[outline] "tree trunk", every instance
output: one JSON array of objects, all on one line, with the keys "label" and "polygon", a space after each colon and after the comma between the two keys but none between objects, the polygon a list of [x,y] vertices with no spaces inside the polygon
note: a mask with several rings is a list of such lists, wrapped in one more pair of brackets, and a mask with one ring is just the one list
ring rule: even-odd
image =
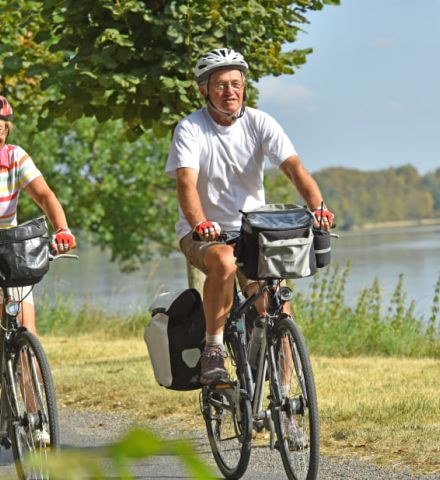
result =
[{"label": "tree trunk", "polygon": [[203,299],[203,287],[205,279],[205,274],[193,266],[186,260],[187,271],[188,283],[189,288],[194,288],[198,290]]}]

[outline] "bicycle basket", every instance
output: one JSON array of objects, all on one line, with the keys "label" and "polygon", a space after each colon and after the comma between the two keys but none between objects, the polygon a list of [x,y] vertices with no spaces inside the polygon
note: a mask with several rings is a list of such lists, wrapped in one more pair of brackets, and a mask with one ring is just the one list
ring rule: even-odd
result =
[{"label": "bicycle basket", "polygon": [[253,279],[282,278],[301,278],[313,275],[316,271],[316,261],[313,242],[314,238],[312,229],[314,221],[314,216],[307,208],[296,205],[286,204],[269,204],[253,211],[243,212],[240,238],[236,245],[234,254],[237,258],[237,265],[248,278]]},{"label": "bicycle basket", "polygon": [[49,268],[49,242],[48,229],[45,217],[41,217],[29,221],[12,228],[6,229],[0,229],[0,286],[7,287],[29,286],[39,282],[47,272]]}]

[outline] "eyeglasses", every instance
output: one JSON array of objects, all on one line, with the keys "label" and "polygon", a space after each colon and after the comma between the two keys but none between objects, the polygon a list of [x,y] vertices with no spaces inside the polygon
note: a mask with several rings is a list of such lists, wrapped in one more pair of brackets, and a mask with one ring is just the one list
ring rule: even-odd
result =
[{"label": "eyeglasses", "polygon": [[214,84],[213,87],[214,91],[219,93],[223,93],[224,92],[231,86],[232,90],[237,91],[241,90],[244,86],[244,84],[240,81],[233,81],[231,82],[219,82]]},{"label": "eyeglasses", "polygon": [[9,131],[9,127],[7,126],[3,126],[5,127],[0,126],[0,134],[1,134],[5,133]]}]

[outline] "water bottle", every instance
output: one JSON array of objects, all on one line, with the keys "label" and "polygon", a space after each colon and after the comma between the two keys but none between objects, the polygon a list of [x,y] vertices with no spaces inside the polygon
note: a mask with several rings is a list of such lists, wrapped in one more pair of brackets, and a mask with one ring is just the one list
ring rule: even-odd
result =
[{"label": "water bottle", "polygon": [[248,352],[248,359],[249,363],[252,368],[256,368],[258,364],[258,360],[260,348],[264,334],[265,321],[264,317],[258,317],[255,321],[254,326],[252,330],[251,337],[249,341]]}]

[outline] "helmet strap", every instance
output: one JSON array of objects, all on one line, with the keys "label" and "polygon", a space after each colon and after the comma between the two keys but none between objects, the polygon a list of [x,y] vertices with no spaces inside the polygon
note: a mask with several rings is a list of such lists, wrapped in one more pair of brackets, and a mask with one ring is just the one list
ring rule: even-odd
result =
[{"label": "helmet strap", "polygon": [[209,95],[208,94],[205,98],[207,105],[213,109],[216,112],[222,115],[231,120],[236,120],[242,117],[244,114],[246,106],[244,102],[242,104],[240,108],[240,110],[238,114],[225,112],[216,107],[212,102],[209,97]]},{"label": "helmet strap", "polygon": [[229,120],[237,120],[243,116],[246,109],[246,89],[243,96],[243,103],[241,104],[240,111],[238,114],[234,113],[225,112],[216,107],[212,102],[208,95],[209,94],[205,95],[206,106],[207,105],[212,108],[215,112],[219,113],[225,117]]}]

